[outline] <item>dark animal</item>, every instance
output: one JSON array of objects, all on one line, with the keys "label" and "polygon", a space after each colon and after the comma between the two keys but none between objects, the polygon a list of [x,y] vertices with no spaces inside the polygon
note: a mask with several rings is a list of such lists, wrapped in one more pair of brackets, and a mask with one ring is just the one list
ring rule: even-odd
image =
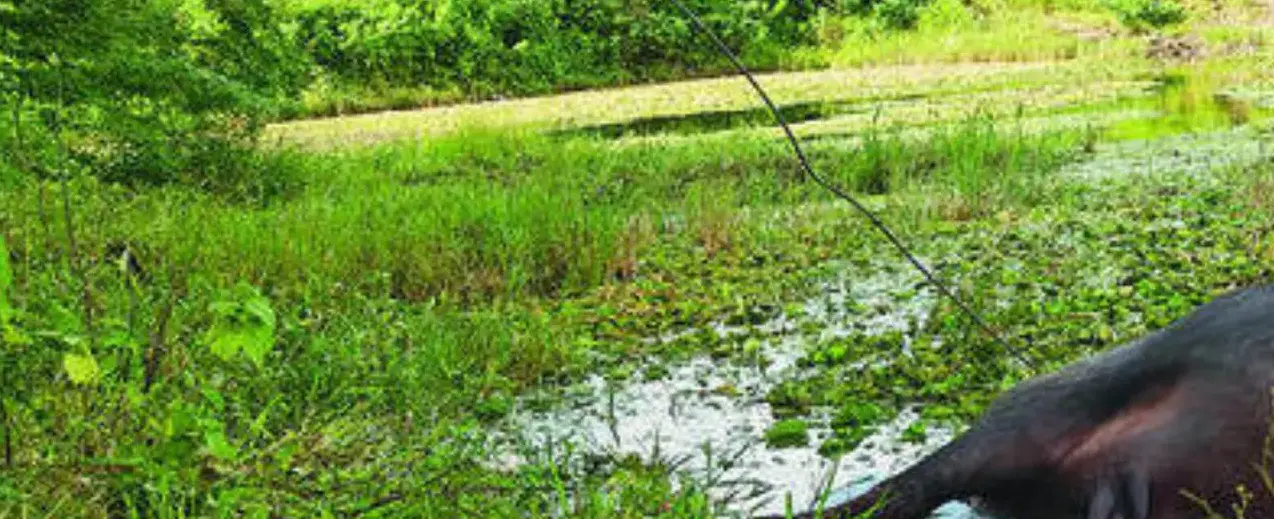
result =
[{"label": "dark animal", "polygon": [[[1243,516],[1248,519],[1274,518],[1274,488],[1266,484],[1271,473],[1266,461],[1274,374],[1274,285],[1232,291],[1196,309],[1193,313],[1148,336],[1023,383],[998,398],[970,430],[905,471],[878,484],[864,495],[825,511],[821,517],[856,517],[876,507],[873,517],[884,519],[921,519],[947,501],[962,500],[994,516],[1009,519],[1180,519],[1209,517],[1199,499],[1225,517],[1233,517],[1232,505],[1240,501],[1236,488],[1242,484],[1251,494]],[[797,517],[814,517],[811,511]]]}]

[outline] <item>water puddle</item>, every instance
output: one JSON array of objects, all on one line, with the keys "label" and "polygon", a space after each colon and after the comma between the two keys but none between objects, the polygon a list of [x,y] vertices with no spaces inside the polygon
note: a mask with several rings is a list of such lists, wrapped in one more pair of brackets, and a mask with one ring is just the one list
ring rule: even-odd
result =
[{"label": "water puddle", "polygon": [[[701,356],[677,366],[659,366],[659,377],[645,381],[640,373],[632,380],[614,385],[597,375],[545,410],[520,402],[509,423],[523,444],[541,448],[564,441],[589,454],[606,457],[636,456],[645,461],[680,460],[680,477],[710,486],[709,495],[728,506],[727,512],[746,515],[783,512],[788,494],[796,507],[805,508],[817,498],[835,464],[834,489],[864,478],[879,478],[900,470],[952,439],[951,431],[931,428],[922,443],[905,443],[898,439],[918,415],[906,409],[896,419],[877,428],[872,435],[836,462],[817,453],[818,444],[832,432],[823,424],[828,417],[811,416],[808,447],[768,448],[761,438],[776,421],[764,396],[781,382],[802,375],[797,363],[812,338],[801,332],[797,321],[784,316],[761,325],[760,353],[768,362],[741,363]],[[902,265],[892,266],[847,267],[841,275],[824,283],[820,295],[804,303],[805,320],[813,319],[822,337],[843,336],[857,331],[871,333],[908,330],[923,325],[937,297],[926,287],[914,290],[920,275]],[[755,340],[756,335],[743,333],[745,329],[717,324],[712,329],[726,340]],[[957,513],[967,509],[952,503],[936,517],[975,517]],[[844,490],[832,494],[832,503],[849,496]],[[866,308],[886,309],[866,316],[858,309]]]},{"label": "water puddle", "polygon": [[[678,135],[697,135],[756,126],[772,126],[774,122],[773,113],[764,105],[745,109],[706,111],[680,115],[667,115],[635,119],[622,122],[593,125],[554,131],[549,134],[560,137],[589,136],[616,139],[669,134]],[[850,114],[866,114],[885,107],[906,106],[924,99],[922,95],[899,95],[890,97],[846,101],[817,101],[790,103],[778,107],[785,121],[792,125]]]},{"label": "water puddle", "polygon": [[1270,109],[1268,92],[1244,88],[1240,85],[1224,85],[1206,70],[1187,68],[1162,74],[1155,78],[1155,85],[1147,92],[1151,95],[1127,98],[1117,102],[1114,106],[1155,110],[1159,114],[1153,118],[1125,121],[1106,128],[1106,137],[1115,140],[1145,140],[1190,133],[1204,133],[1241,127],[1267,120],[1274,114]]}]

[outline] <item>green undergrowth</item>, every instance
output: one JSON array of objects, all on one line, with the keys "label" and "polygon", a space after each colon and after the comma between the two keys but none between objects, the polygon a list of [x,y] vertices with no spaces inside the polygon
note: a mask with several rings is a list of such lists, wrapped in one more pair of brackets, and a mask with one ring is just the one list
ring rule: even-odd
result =
[{"label": "green undergrowth", "polygon": [[[702,495],[668,486],[668,467],[622,463],[582,474],[568,471],[570,455],[550,456],[508,475],[478,463],[491,454],[480,443],[482,425],[505,415],[514,396],[532,386],[568,382],[600,369],[622,377],[628,362],[689,353],[646,346],[640,338],[737,314],[762,318],[807,289],[817,266],[843,247],[863,249],[873,241],[856,218],[819,223],[782,210],[790,204],[831,200],[810,182],[801,180],[780,141],[756,138],[726,149],[689,145],[616,146],[606,139],[560,138],[536,134],[469,132],[452,139],[295,158],[297,191],[265,198],[231,198],[185,187],[127,188],[82,175],[63,182],[29,180],[0,194],[0,217],[9,263],[3,279],[3,397],[0,430],[4,450],[1,513],[97,517],[406,515],[427,517],[510,516],[578,507],[582,516],[610,517],[615,505],[633,514],[700,507]],[[974,119],[917,141],[881,134],[862,148],[817,154],[819,168],[857,191],[887,193],[925,184],[973,198],[992,193],[1009,175],[1031,178],[1074,158],[1081,138],[1070,134],[1020,138],[989,119]]]}]

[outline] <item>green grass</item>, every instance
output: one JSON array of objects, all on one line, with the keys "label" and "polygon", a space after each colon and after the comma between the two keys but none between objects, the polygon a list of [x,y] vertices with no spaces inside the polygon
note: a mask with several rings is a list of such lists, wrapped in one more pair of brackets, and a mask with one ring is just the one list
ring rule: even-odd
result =
[{"label": "green grass", "polygon": [[[445,139],[292,158],[301,191],[253,207],[179,187],[129,192],[90,181],[28,185],[1,195],[16,288],[11,298],[18,311],[8,361],[34,372],[11,397],[17,466],[75,467],[97,460],[123,471],[91,476],[87,494],[42,485],[42,472],[26,472],[33,482],[12,489],[22,506],[34,507],[48,496],[76,495],[74,510],[93,516],[114,508],[177,510],[170,500],[191,499],[197,516],[222,506],[250,511],[267,502],[299,514],[349,512],[380,493],[394,493],[454,470],[442,490],[414,490],[403,510],[456,510],[446,496],[474,496],[468,479],[495,477],[470,465],[472,454],[418,454],[434,435],[455,440],[456,430],[502,414],[511,396],[530,386],[596,369],[588,354],[640,355],[640,334],[735,311],[741,301],[721,298],[722,289],[747,294],[744,305],[772,301],[795,288],[775,273],[818,261],[839,243],[870,241],[870,235],[811,225],[773,227],[771,218],[793,203],[831,200],[811,183],[801,181],[783,142],[758,136],[725,149],[680,142],[617,147],[604,139],[472,131]],[[1077,133],[1016,137],[988,119],[972,119],[915,141],[881,131],[859,148],[830,149],[813,155],[819,168],[854,190],[882,194],[923,186],[945,189],[981,208],[1004,178],[1028,179],[1074,157],[1082,138]],[[246,354],[219,355],[217,329],[244,330],[245,353],[260,322],[224,310],[251,311],[252,292],[243,286],[256,286],[274,314],[268,353],[259,364]],[[317,500],[302,500],[322,479],[279,488],[284,472],[314,470],[331,455],[343,460],[338,476],[358,489]],[[67,380],[60,358],[74,352],[90,355],[100,368],[88,387]],[[434,464],[425,474],[383,487],[375,481],[412,463]],[[125,244],[140,270],[117,267]],[[524,494],[505,502],[512,511],[537,501]],[[349,428],[370,426],[380,431],[364,439]],[[67,230],[63,189],[76,225]],[[688,269],[700,278],[673,282]],[[85,315],[81,303],[86,291],[93,304]],[[151,441],[169,447],[153,453]]]},{"label": "green grass", "polygon": [[[323,144],[272,153],[266,174],[283,186],[270,192],[212,193],[185,185],[129,189],[81,177],[65,183],[16,179],[0,191],[0,229],[9,262],[0,274],[0,443],[0,515],[42,517],[335,517],[547,517],[560,510],[574,517],[712,516],[700,487],[672,487],[669,460],[590,460],[568,450],[529,450],[531,464],[507,471],[493,470],[485,435],[527,390],[561,388],[593,372],[621,380],[644,360],[672,360],[706,352],[749,362],[745,345],[697,335],[672,343],[647,344],[640,339],[725,318],[752,323],[809,294],[837,260],[860,266],[897,255],[852,209],[802,177],[789,151],[739,80],[712,79],[408,113],[276,125],[282,145]],[[947,276],[1016,344],[1030,336],[1035,364],[1047,369],[1158,327],[1226,287],[1263,279],[1274,264],[1267,211],[1274,196],[1271,165],[1227,173],[1222,182],[1131,178],[1106,189],[1057,178],[1059,167],[1086,158],[1098,142],[1220,128],[1262,120],[1264,112],[1215,103],[1213,94],[1236,84],[1260,88],[1259,59],[1216,60],[1183,75],[1210,78],[1147,93],[1157,67],[1127,54],[1124,41],[1101,48],[1053,34],[1032,52],[1010,49],[1047,17],[1034,11],[1018,20],[944,20],[941,1],[928,11],[918,33],[829,56],[844,63],[1024,60],[1015,64],[948,64],[771,75],[762,80],[783,103],[836,113],[798,126],[817,171],[862,197]],[[997,390],[1028,375],[944,302],[911,357],[880,370],[850,369],[847,363],[881,354],[893,341],[858,337],[812,345],[806,362],[820,369],[768,396],[794,417],[823,404],[837,417],[822,453],[845,451],[903,403],[924,402],[927,419],[960,421],[974,415]],[[1157,109],[1159,116],[1103,123],[1101,116],[1127,109]],[[1063,114],[1092,118],[1094,128],[1035,125]]]}]

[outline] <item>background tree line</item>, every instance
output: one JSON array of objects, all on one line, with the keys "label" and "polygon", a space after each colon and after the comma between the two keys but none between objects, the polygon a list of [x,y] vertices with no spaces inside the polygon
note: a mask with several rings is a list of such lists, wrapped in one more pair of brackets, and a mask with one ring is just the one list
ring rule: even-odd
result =
[{"label": "background tree line", "polygon": [[[240,150],[254,139],[264,121],[308,115],[302,96],[347,91],[357,95],[402,89],[451,100],[520,95],[708,73],[725,65],[709,45],[697,44],[689,25],[669,2],[656,0],[109,0],[0,0],[0,85],[5,116],[0,124],[0,145],[8,158],[0,168],[0,182],[14,182],[23,174],[55,175],[51,155],[70,155],[74,162],[112,180],[153,183],[177,180],[239,185],[253,156]],[[777,54],[811,40],[810,18],[839,6],[805,0],[687,0],[728,42],[762,65],[776,61]]]},{"label": "background tree line", "polygon": [[[0,106],[6,114],[0,120],[0,185],[31,175],[60,174],[68,162],[110,181],[160,183],[178,180],[233,191],[274,192],[282,187],[262,184],[260,172],[270,158],[250,150],[264,122],[350,110],[413,106],[424,103],[525,95],[727,72],[728,65],[667,0],[65,0],[0,0]],[[834,16],[869,18],[885,30],[905,30],[915,23],[917,11],[929,0],[684,0],[756,69],[775,68],[797,48],[818,43],[818,24]],[[1158,5],[1172,0],[1125,0],[1137,4]]]}]

